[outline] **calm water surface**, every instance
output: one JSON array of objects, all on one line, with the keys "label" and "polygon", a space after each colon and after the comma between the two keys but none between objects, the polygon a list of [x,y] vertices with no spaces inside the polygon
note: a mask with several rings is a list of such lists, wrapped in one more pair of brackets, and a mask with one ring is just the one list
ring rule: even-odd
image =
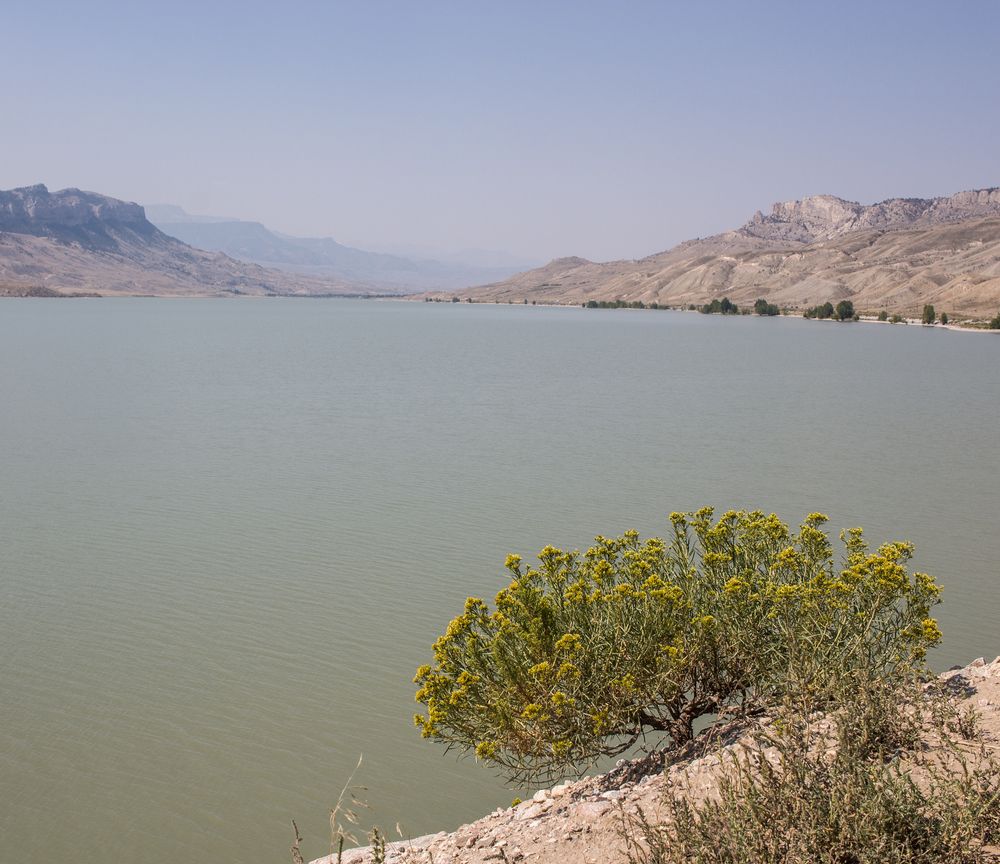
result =
[{"label": "calm water surface", "polygon": [[416,833],[449,828],[510,800],[512,793],[486,769],[447,756],[412,730],[412,672],[468,593],[490,596],[502,585],[505,553],[532,554],[546,544],[582,547],[597,533],[662,532],[668,511],[702,506],[765,508],[793,521],[818,508],[830,514],[834,528],[864,524],[872,541],[906,537],[917,544],[917,563],[946,584],[940,666],[1000,651],[1000,495],[996,486],[1000,412],[1000,338],[927,329],[639,312],[321,300],[5,300],[0,307],[0,861],[258,862],[287,862],[291,816],[298,818],[310,858],[326,852],[326,812],[360,754],[376,817]]}]

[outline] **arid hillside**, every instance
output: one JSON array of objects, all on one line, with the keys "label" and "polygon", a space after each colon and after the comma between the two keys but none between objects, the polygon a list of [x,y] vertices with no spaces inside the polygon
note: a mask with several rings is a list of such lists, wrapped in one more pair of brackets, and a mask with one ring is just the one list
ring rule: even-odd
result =
[{"label": "arid hillside", "polygon": [[762,297],[785,308],[796,309],[849,298],[859,310],[917,313],[925,302],[964,316],[994,315],[1000,307],[1000,189],[963,193],[943,199],[898,199],[867,207],[827,196],[775,205],[771,216],[756,215],[739,230],[685,242],[667,251],[639,260],[596,263],[579,258],[564,258],[500,282],[460,292],[463,299],[576,304],[592,300],[621,300],[686,306],[725,296],[742,305]]}]

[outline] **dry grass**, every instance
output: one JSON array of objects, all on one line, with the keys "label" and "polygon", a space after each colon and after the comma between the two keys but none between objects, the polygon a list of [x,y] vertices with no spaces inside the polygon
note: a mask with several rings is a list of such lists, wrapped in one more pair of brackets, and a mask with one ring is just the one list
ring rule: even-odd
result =
[{"label": "dry grass", "polygon": [[674,791],[666,796],[662,813],[653,821],[642,812],[624,821],[623,836],[631,864],[903,864],[980,864],[1000,860],[995,844],[1000,838],[1000,761],[986,743],[971,712],[958,710],[943,693],[926,690],[903,692],[898,688],[872,686],[854,695],[840,712],[818,720],[805,706],[785,706],[772,725],[747,748],[732,757],[715,794],[700,801]]}]

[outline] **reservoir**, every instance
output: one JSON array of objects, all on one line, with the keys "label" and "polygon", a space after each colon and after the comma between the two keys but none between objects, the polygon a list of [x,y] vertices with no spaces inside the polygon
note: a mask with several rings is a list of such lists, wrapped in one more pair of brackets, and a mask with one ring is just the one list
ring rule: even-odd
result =
[{"label": "reservoir", "polygon": [[831,532],[861,524],[872,544],[903,538],[916,543],[915,568],[934,574],[946,588],[938,615],[946,639],[931,661],[938,668],[1000,652],[1000,336],[918,327],[698,315],[694,313],[314,299],[0,301],[0,860],[151,863],[287,862],[294,816],[308,859],[328,852],[327,814],[362,753],[355,782],[367,786],[372,818],[414,834],[454,828],[522,794],[473,761],[446,754],[415,731],[412,674],[468,595],[492,597],[506,582],[502,564],[509,551],[530,558],[546,544],[584,549],[595,534],[662,533],[673,510],[761,508],[794,523],[813,510],[829,514]]}]

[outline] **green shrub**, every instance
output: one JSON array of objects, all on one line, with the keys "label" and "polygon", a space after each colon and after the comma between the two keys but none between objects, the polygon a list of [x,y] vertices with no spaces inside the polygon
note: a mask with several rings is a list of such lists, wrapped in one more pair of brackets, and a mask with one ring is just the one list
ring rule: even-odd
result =
[{"label": "green shrub", "polygon": [[947,325],[949,321],[949,317],[946,312],[942,312],[939,317],[940,323],[943,325]]},{"label": "green shrub", "polygon": [[988,325],[988,329],[993,329],[1000,330],[1000,312],[994,318],[989,321]]},{"label": "green shrub", "polygon": [[614,539],[599,537],[584,555],[547,547],[540,552],[538,568],[523,566],[519,555],[507,557],[512,582],[497,594],[494,612],[480,599],[472,597],[434,645],[434,663],[416,671],[417,699],[426,709],[414,718],[422,734],[497,765],[514,779],[545,778],[580,770],[599,757],[624,752],[649,729],[676,746],[690,739],[697,717],[745,712],[794,694],[807,694],[820,705],[834,695],[847,677],[871,676],[891,679],[921,664],[926,651],[941,635],[929,612],[939,593],[931,577],[906,570],[913,548],[907,543],[888,543],[871,553],[859,528],[842,533],[845,549],[842,565],[835,568],[822,514],[811,514],[794,534],[778,517],[761,512],[729,511],[715,522],[710,507],[690,514],[671,514],[672,536],[642,541],[634,530]]},{"label": "green shrub", "polygon": [[937,318],[934,306],[930,304],[925,304],[922,313],[922,324],[934,324]]},{"label": "green shrub", "polygon": [[887,311],[883,309],[879,312],[878,317],[878,321],[884,322],[888,320],[888,315]]}]

